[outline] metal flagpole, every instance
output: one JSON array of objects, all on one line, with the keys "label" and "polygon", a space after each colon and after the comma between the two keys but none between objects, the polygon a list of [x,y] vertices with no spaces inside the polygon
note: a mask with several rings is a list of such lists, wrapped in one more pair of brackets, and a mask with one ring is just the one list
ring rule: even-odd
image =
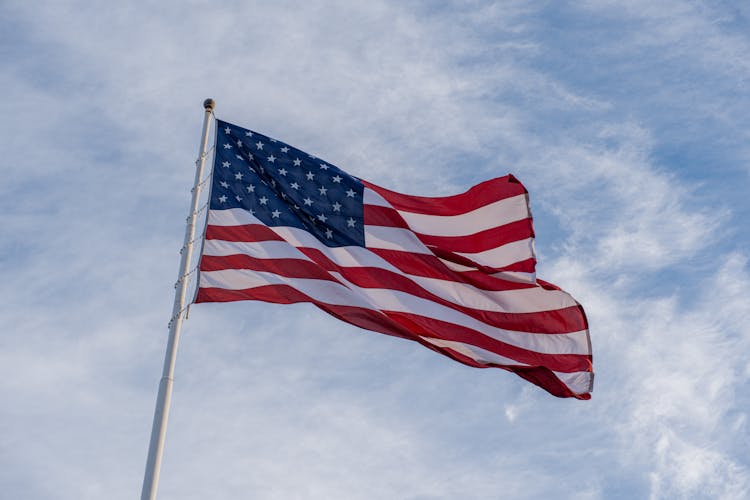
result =
[{"label": "metal flagpole", "polygon": [[205,116],[192,196],[191,212],[187,224],[182,252],[179,275],[169,330],[169,335],[162,377],[160,381],[151,434],[148,456],[142,489],[141,500],[155,500],[157,491],[173,383],[174,368],[180,332],[184,316],[189,268],[192,258],[198,206],[202,184],[204,165],[207,154],[208,133],[210,126],[210,119],[215,103],[213,99],[206,99],[203,104],[205,109]]}]

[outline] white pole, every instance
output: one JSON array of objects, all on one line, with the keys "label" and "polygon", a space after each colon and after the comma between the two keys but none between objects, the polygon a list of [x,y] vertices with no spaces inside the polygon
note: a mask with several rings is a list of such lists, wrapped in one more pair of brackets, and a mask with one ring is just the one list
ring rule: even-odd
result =
[{"label": "white pole", "polygon": [[203,104],[205,109],[205,113],[202,136],[192,196],[192,206],[186,229],[178,281],[173,308],[172,317],[169,328],[169,335],[162,377],[160,381],[150,441],[148,456],[142,489],[141,500],[155,500],[157,491],[163,450],[172,391],[174,370],[178,342],[184,314],[188,280],[187,276],[192,259],[195,224],[202,185],[203,172],[206,155],[211,113],[216,103],[211,99],[206,99]]}]

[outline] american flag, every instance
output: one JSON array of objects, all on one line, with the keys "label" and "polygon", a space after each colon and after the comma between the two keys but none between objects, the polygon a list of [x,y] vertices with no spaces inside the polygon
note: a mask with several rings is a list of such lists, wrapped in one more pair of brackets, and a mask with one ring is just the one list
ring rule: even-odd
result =
[{"label": "american flag", "polygon": [[459,195],[444,197],[409,196],[390,191],[351,175],[329,163],[282,142],[217,119],[215,154],[208,212],[195,302],[221,302],[255,300],[284,304],[307,302],[342,320],[362,328],[415,341],[450,358],[473,367],[495,367],[511,371],[557,396],[589,399],[593,384],[592,356],[587,321],[583,309],[568,293],[535,277],[534,233],[526,188],[511,175],[488,180]]}]

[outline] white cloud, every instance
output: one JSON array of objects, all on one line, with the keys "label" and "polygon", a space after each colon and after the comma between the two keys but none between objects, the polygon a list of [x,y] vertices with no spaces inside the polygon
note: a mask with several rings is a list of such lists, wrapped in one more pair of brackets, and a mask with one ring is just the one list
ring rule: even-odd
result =
[{"label": "white cloud", "polygon": [[[565,287],[585,305],[592,326],[597,385],[591,402],[556,400],[503,372],[470,370],[407,342],[358,331],[306,307],[283,307],[256,303],[196,306],[184,332],[162,481],[164,497],[361,498],[512,498],[713,497],[740,498],[748,493],[747,414],[749,283],[743,242],[730,229],[741,206],[724,205],[709,191],[726,189],[723,181],[658,155],[681,134],[688,138],[726,136],[725,160],[741,171],[748,154],[737,149],[748,101],[718,93],[747,81],[746,40],[710,9],[642,5],[610,28],[627,37],[597,40],[572,76],[566,69],[587,42],[587,32],[574,22],[565,29],[575,46],[558,43],[556,13],[528,3],[450,5],[441,10],[379,2],[334,4],[178,4],[101,6],[83,2],[17,3],[3,6],[16,55],[3,63],[4,111],[15,118],[0,125],[7,144],[2,227],[4,309],[0,316],[0,390],[7,408],[0,417],[0,487],[19,498],[131,498],[139,489],[181,238],[204,97],[215,97],[219,117],[275,135],[378,183],[417,194],[454,192],[488,176],[513,171],[529,186],[539,234],[542,276]],[[608,23],[622,14],[621,7],[597,3],[577,23]],[[621,90],[577,74],[598,75],[602,66],[624,76]],[[687,94],[660,89],[662,77],[678,78],[683,71],[691,76]],[[699,119],[679,124],[681,118],[694,106]],[[555,63],[544,58],[557,50],[570,57]]]}]

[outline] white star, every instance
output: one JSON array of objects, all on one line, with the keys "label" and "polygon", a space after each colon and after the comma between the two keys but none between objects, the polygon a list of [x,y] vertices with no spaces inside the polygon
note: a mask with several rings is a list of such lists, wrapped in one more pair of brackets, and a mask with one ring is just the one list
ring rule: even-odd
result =
[{"label": "white star", "polygon": [[270,140],[271,142],[275,143],[278,141],[275,139],[271,138]]},{"label": "white star", "polygon": [[287,194],[284,192],[282,192],[281,195],[282,199],[286,200],[287,198]]},{"label": "white star", "polygon": [[249,160],[253,160],[253,158],[254,158],[252,154],[248,153],[248,155],[247,155]]},{"label": "white star", "polygon": [[311,206],[313,202],[309,197],[305,197],[307,198],[303,199],[303,203],[307,206]]},{"label": "white star", "polygon": [[262,205],[266,205],[269,199],[264,196],[259,199],[259,203]]},{"label": "white star", "polygon": [[317,216],[320,221],[324,223],[326,222],[327,218],[324,214],[321,214]]},{"label": "white star", "polygon": [[329,166],[324,163],[321,163],[320,166],[320,168],[324,170],[328,170]]},{"label": "white star", "polygon": [[280,211],[278,210],[274,210],[272,213],[272,217],[275,218],[279,218],[280,214]]},{"label": "white star", "polygon": [[232,149],[232,145],[227,143],[223,145],[225,149]]},{"label": "white star", "polygon": [[289,148],[285,146],[286,147],[281,148],[280,152],[287,153],[289,150]]},{"label": "white star", "polygon": [[354,219],[350,217],[347,221],[347,226],[350,227],[354,227],[356,222]]},{"label": "white star", "polygon": [[314,174],[312,172],[308,172],[306,175],[307,179],[312,181],[314,177]]},{"label": "white star", "polygon": [[236,198],[238,202],[242,201],[243,198],[238,195],[236,195],[235,198]]},{"label": "white star", "polygon": [[231,164],[229,161],[224,161],[222,164],[223,167],[228,168],[232,165]]},{"label": "white star", "polygon": [[225,133],[228,134],[232,133],[231,132],[231,129],[228,127],[225,128]]},{"label": "white star", "polygon": [[346,193],[347,197],[354,197],[356,193],[350,188]]},{"label": "white star", "polygon": [[241,147],[242,145],[242,141],[238,139],[236,143],[237,145],[237,146]]},{"label": "white star", "polygon": [[255,215],[255,213],[254,209],[249,209],[249,211],[251,215]]},{"label": "white star", "polygon": [[235,178],[238,180],[241,180],[243,176],[243,174],[239,172],[235,174]]},{"label": "white star", "polygon": [[331,239],[333,235],[333,232],[329,227],[325,232],[327,238]]},{"label": "white star", "polygon": [[318,189],[321,195],[321,196],[325,196],[327,192],[327,190],[326,188],[321,186],[319,189]]},{"label": "white star", "polygon": [[222,203],[225,203],[227,199],[227,197],[223,195],[219,197],[219,201]]},{"label": "white star", "polygon": [[223,181],[219,183],[221,184],[220,185],[225,188],[229,188],[229,184],[227,182]]},{"label": "white star", "polygon": [[249,193],[251,193],[255,191],[255,186],[251,184],[246,187],[246,188]]},{"label": "white star", "polygon": [[282,168],[278,170],[278,173],[283,176],[286,176],[287,172],[287,170],[283,168]]},{"label": "white star", "polygon": [[243,160],[243,157],[239,154],[237,154],[235,155],[237,159]]},{"label": "white star", "polygon": [[276,186],[276,181],[273,179],[271,179],[271,185],[274,189]]},{"label": "white star", "polygon": [[246,131],[245,135],[248,137],[252,137],[253,135],[254,134],[250,131]]},{"label": "white star", "polygon": [[258,141],[256,144],[256,148],[259,150],[262,150],[264,145],[262,142]]},{"label": "white star", "polygon": [[293,161],[295,167],[296,166],[300,166],[301,162],[302,161],[298,158],[297,158]]},{"label": "white star", "polygon": [[299,188],[299,184],[296,182],[294,182],[290,184],[290,188],[291,187],[296,190],[300,189]]},{"label": "white star", "polygon": [[339,212],[341,208],[341,204],[340,204],[337,202],[336,201],[333,205],[333,209],[335,212]]},{"label": "white star", "polygon": [[334,183],[340,183],[342,179],[343,178],[338,175],[337,175],[332,178],[332,179]]},{"label": "white star", "polygon": [[273,163],[274,162],[276,158],[272,155],[271,154],[268,158],[267,156],[267,161],[271,163]]}]

